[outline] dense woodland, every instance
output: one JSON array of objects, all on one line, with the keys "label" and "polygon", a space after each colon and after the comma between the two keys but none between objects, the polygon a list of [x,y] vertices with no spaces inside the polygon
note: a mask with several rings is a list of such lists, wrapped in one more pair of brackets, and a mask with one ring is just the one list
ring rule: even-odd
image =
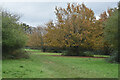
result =
[{"label": "dense woodland", "polygon": [[3,59],[10,58],[14,59],[19,58],[29,58],[29,56],[25,50],[24,52],[24,48],[27,48],[40,49],[44,52],[55,52],[62,53],[62,55],[69,56],[91,56],[94,54],[101,54],[108,55],[112,56],[107,60],[110,62],[119,62],[118,55],[118,22],[120,22],[120,18],[118,18],[118,14],[120,13],[120,9],[119,8],[120,4],[119,3],[118,8],[109,9],[101,14],[99,20],[97,20],[93,11],[84,4],[77,4],[73,3],[73,4],[68,3],[67,8],[56,7],[55,9],[55,13],[57,20],[55,21],[56,22],[50,21],[44,26],[31,27],[25,23],[21,23],[19,22],[20,16],[15,14],[11,14],[10,12],[3,10],[2,11],[2,37]]}]

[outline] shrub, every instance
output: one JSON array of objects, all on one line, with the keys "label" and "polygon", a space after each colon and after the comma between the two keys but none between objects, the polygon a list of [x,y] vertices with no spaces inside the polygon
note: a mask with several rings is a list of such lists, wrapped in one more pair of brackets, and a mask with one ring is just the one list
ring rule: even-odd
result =
[{"label": "shrub", "polygon": [[94,57],[94,53],[90,51],[85,51],[84,53],[83,51],[83,54],[80,55],[83,56]]},{"label": "shrub", "polygon": [[3,28],[2,31],[2,43],[3,53],[6,54],[13,51],[21,48],[24,47],[26,39],[26,36],[20,31],[17,30],[19,29],[15,29],[12,27],[10,28]]},{"label": "shrub", "polygon": [[73,51],[73,54],[72,52],[68,53],[70,52],[66,50],[66,51],[63,52],[62,55],[67,56],[85,56],[90,57],[94,57],[94,53],[90,51],[78,51],[80,52],[76,55]]},{"label": "shrub", "polygon": [[17,49],[19,50],[15,50],[11,53],[3,56],[2,59],[16,59],[25,58],[25,59],[29,58],[28,53],[22,49]]},{"label": "shrub", "polygon": [[119,59],[118,55],[118,51],[114,51],[116,52],[113,52],[111,56],[108,58],[106,60],[111,63],[120,62]]},{"label": "shrub", "polygon": [[62,53],[64,49],[56,47],[45,47],[44,50],[45,48],[45,52],[49,52],[56,53]]},{"label": "shrub", "polygon": [[61,55],[70,56],[79,56],[80,52],[80,48],[77,46],[73,46],[66,48],[66,52],[65,50],[64,53]]}]

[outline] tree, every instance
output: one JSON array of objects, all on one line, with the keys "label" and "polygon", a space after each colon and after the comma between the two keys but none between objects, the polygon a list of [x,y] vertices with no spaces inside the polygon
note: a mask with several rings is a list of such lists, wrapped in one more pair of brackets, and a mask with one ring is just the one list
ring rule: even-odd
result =
[{"label": "tree", "polygon": [[101,36],[103,28],[102,28],[99,20],[98,22],[95,18],[94,13],[91,9],[87,8],[84,4],[78,5],[80,4],[70,4],[69,2],[66,9],[62,8],[55,8],[56,12],[57,19],[56,23],[53,23],[52,21],[47,24],[48,28],[45,30],[47,30],[47,34],[45,35],[45,39],[48,46],[55,47],[64,47],[68,49],[68,54],[66,55],[83,55],[80,52],[84,51],[86,49],[96,49],[103,45],[102,44],[103,37]]},{"label": "tree", "polygon": [[118,34],[118,23],[120,20],[118,17],[119,12],[120,10],[115,8],[114,10],[113,8],[113,11],[111,15],[111,17],[110,15],[106,21],[105,20],[104,27],[104,31],[105,41],[109,43],[111,48],[113,48],[113,53],[109,60],[112,62],[116,61],[119,62],[118,57],[118,37],[119,39]]},{"label": "tree", "polygon": [[30,26],[25,23],[21,23],[20,25],[22,29],[23,27],[23,31],[24,30],[26,34],[31,34],[32,32],[32,27]]},{"label": "tree", "polygon": [[[99,50],[100,54],[107,54],[107,55],[111,54],[112,50],[112,48],[111,48],[109,43],[107,42],[109,41],[104,40],[104,29],[105,25],[104,22],[112,15],[112,11],[113,13],[115,9],[109,8],[111,9],[107,9],[109,10],[103,12],[100,16],[100,19],[96,21],[99,21],[99,25],[100,23],[99,27],[100,25],[102,29],[100,30],[101,34],[100,34],[103,39],[102,40],[102,45],[104,45],[100,48],[99,48],[98,52]],[[97,29],[99,29],[98,27]]]},{"label": "tree", "polygon": [[44,39],[43,37],[46,33],[45,28],[38,26],[39,27],[34,27],[31,34],[28,34],[29,38],[28,43],[27,41],[27,46],[36,47],[38,47],[42,49],[43,51],[44,52],[45,52]]},{"label": "tree", "polygon": [[[23,31],[23,30],[19,24],[18,21],[20,17],[18,15],[12,14],[11,13],[6,11],[2,11],[2,48],[3,56],[9,55],[13,55],[15,51],[20,49],[24,47],[26,42],[26,37]],[[21,54],[22,56],[22,53]]]},{"label": "tree", "polygon": [[105,39],[110,43],[112,47],[117,48],[118,44],[118,10],[117,10],[111,14],[113,15],[109,17],[105,23],[105,32],[104,30],[105,35]]}]

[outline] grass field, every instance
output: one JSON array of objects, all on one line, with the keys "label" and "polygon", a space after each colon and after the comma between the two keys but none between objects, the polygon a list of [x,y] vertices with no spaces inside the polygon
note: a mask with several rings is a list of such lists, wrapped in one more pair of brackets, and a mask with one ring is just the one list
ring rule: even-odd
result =
[{"label": "grass field", "polygon": [[29,53],[30,57],[29,59],[9,60],[3,60],[2,67],[2,77],[5,78],[117,78],[118,76],[118,64],[108,63],[102,58],[85,58],[67,57],[49,56],[46,55],[51,55],[55,54],[56,55],[61,55],[58,53],[43,53],[39,51],[39,53],[34,51],[35,52],[30,54]]}]

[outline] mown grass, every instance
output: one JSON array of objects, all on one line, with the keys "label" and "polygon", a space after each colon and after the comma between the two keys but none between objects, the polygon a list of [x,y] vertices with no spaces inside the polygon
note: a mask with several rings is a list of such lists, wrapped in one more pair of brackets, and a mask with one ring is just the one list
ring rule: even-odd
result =
[{"label": "mown grass", "polygon": [[105,57],[106,58],[111,56],[108,55],[94,55],[94,57]]},{"label": "mown grass", "polygon": [[118,76],[118,64],[108,63],[104,61],[106,60],[99,58],[83,58],[69,57],[65,57],[49,56],[43,55],[47,53],[31,53],[29,59],[10,60],[3,60],[2,67],[3,71],[1,72],[3,73],[2,76],[4,78],[117,78]]},{"label": "mown grass", "polygon": [[36,53],[34,54],[46,55],[61,55],[63,53],[50,53],[44,52],[46,53],[40,52],[42,53]]},{"label": "mown grass", "polygon": [[23,50],[30,51],[40,51],[41,53],[41,50],[33,49],[25,49]]}]

